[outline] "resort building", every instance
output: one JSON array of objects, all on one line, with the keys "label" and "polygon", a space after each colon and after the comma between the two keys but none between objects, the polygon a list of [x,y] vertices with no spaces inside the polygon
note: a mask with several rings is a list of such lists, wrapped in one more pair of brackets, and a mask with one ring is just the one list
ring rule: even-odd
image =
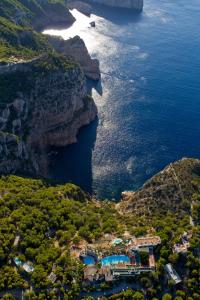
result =
[{"label": "resort building", "polygon": [[[128,242],[127,240],[125,241],[119,238],[112,239],[110,251],[107,249],[103,252],[91,251],[86,248],[80,252],[79,259],[85,264],[84,273],[84,280],[87,282],[93,282],[99,280],[104,280],[108,282],[118,279],[120,277],[131,277],[139,274],[143,272],[151,272],[155,270],[156,264],[153,250],[155,246],[161,243],[160,237],[156,236],[146,236],[148,237],[133,238]],[[99,263],[102,265],[97,267],[97,263]],[[112,254],[115,250],[117,254]],[[118,246],[121,245],[121,248]],[[113,246],[115,247],[113,250]]]},{"label": "resort building", "polygon": [[151,246],[149,249],[149,266],[151,269],[155,269],[156,267],[155,257],[154,256],[153,249]]},{"label": "resort building", "polygon": [[156,246],[160,244],[161,244],[161,240],[159,236],[150,236],[148,237],[143,237],[137,238],[135,237],[130,241],[128,246],[133,249],[137,249],[143,247],[151,247]]},{"label": "resort building", "polygon": [[24,263],[23,266],[22,266],[24,270],[28,273],[30,273],[34,271],[34,269],[30,264],[26,263]]},{"label": "resort building", "polygon": [[128,265],[122,266],[116,265],[111,267],[113,273],[113,277],[131,277],[137,275],[138,275],[143,272],[150,272],[153,270],[149,267],[140,267]]},{"label": "resort building", "polygon": [[55,282],[57,278],[56,274],[52,271],[48,277],[48,280],[52,282],[52,283],[56,283]]},{"label": "resort building", "polygon": [[180,243],[175,244],[173,247],[173,252],[176,253],[187,253],[188,249],[190,246],[189,238],[192,236],[186,232],[183,232],[185,233],[181,236],[181,240]]},{"label": "resort building", "polygon": [[173,252],[176,253],[187,253],[188,249],[188,247],[186,245],[182,244],[175,244],[173,248]]},{"label": "resort building", "polygon": [[176,271],[170,263],[165,265],[165,270],[169,279],[173,280],[175,284],[179,284],[182,281],[180,277]]},{"label": "resort building", "polygon": [[52,281],[50,282],[55,283],[56,279],[57,281],[57,276],[54,272],[56,269],[56,265],[54,264],[51,271],[50,275],[47,277],[49,281]]},{"label": "resort building", "polygon": [[20,239],[20,235],[16,235],[13,246],[17,247],[19,243]]},{"label": "resort building", "polygon": [[96,266],[92,265],[89,265],[85,267],[84,272],[84,280],[89,280],[87,281],[93,282],[94,280],[98,280],[99,277],[97,271],[98,273],[98,268],[97,270]]},{"label": "resort building", "polygon": [[34,271],[34,269],[29,263],[25,263],[20,260],[20,259],[16,257],[15,259],[14,257],[14,262],[17,267],[21,267],[22,268],[28,273],[30,273]]}]

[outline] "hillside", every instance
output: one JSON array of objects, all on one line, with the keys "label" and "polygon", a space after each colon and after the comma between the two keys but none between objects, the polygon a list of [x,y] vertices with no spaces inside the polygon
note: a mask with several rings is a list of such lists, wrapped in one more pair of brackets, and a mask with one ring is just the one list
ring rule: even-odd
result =
[{"label": "hillside", "polygon": [[21,25],[28,26],[32,26],[38,29],[39,28],[47,27],[49,25],[68,25],[73,24],[74,18],[66,7],[64,0],[44,0],[46,1],[40,0],[1,0],[0,7],[0,16],[5,18],[16,24]]},{"label": "hillside", "polygon": [[63,1],[51,1],[31,0],[27,1],[23,0],[2,0],[0,3],[0,62],[17,61],[20,59],[29,59],[43,53],[52,51],[52,48],[45,37],[41,34],[35,31],[34,29],[38,30],[50,26],[66,26],[70,25],[74,22],[74,18],[70,13]]},{"label": "hillside", "polygon": [[189,212],[191,206],[193,193],[200,193],[199,179],[200,181],[200,160],[196,159],[183,159],[171,164],[147,181],[142,188],[135,192],[128,192],[123,193],[123,200],[120,205],[120,209],[124,212],[134,212],[135,214],[149,216],[160,213],[160,215],[168,211],[174,213],[179,212],[181,215],[181,212]]},{"label": "hillside", "polygon": [[[111,233],[119,230],[115,217],[116,213],[112,204],[93,201],[79,188],[71,184],[60,186],[53,186],[49,183],[44,181],[11,176],[0,178],[0,246],[0,292],[5,289],[26,288],[32,284],[35,288],[39,288],[43,290],[47,293],[47,288],[60,287],[56,284],[52,284],[48,277],[51,272],[53,266],[56,266],[54,272],[56,273],[61,284],[65,286],[70,286],[72,295],[75,295],[77,286],[73,284],[73,280],[77,279],[77,284],[81,285],[82,271],[82,265],[68,256],[72,243],[78,244],[82,238],[91,241],[102,236],[104,232]],[[24,262],[29,260],[34,267],[34,272],[27,277],[21,269],[14,271],[13,258],[18,257]],[[19,235],[18,242],[14,242]]]},{"label": "hillside", "polygon": [[[161,238],[161,245],[155,250],[156,264],[156,270],[152,273],[140,274],[134,279],[140,292],[130,290],[108,297],[102,297],[102,299],[139,299],[143,300],[164,299],[166,293],[173,295],[173,299],[198,300],[200,293],[198,284],[200,264],[200,237],[199,233],[200,211],[200,192],[193,194],[194,190],[199,190],[200,182],[198,174],[199,161],[190,159],[177,162],[174,167],[179,172],[179,176],[184,174],[180,179],[180,184],[187,187],[187,195],[191,195],[193,202],[191,212],[180,204],[181,200],[175,210],[170,210],[170,201],[174,202],[172,197],[168,198],[168,204],[160,210],[152,210],[148,217],[140,216],[131,209],[121,212],[118,208],[114,203],[94,200],[79,188],[71,184],[62,185],[56,185],[51,182],[11,176],[0,177],[0,296],[9,293],[15,297],[7,299],[20,299],[21,291],[24,291],[25,299],[58,299],[59,294],[68,299],[93,299],[93,291],[101,291],[101,295],[117,286],[122,280],[106,283],[97,280],[96,284],[92,285],[83,279],[85,267],[79,258],[80,249],[87,247],[105,255],[122,252],[123,246],[108,249],[108,242],[117,237],[124,239],[132,236],[141,237],[156,235]],[[166,281],[164,266],[171,262],[181,277],[182,281],[177,287],[172,281]],[[184,231],[189,233],[189,249],[184,253],[175,253],[173,249],[175,244],[179,245]],[[153,180],[155,189],[160,187],[159,173]],[[131,282],[128,278],[125,286],[131,286]],[[161,200],[154,195],[155,204]],[[31,271],[25,271],[24,266],[28,267]],[[190,215],[193,219],[194,224],[191,224]],[[188,187],[196,186],[193,191]],[[171,188],[171,182],[169,182],[169,191]],[[101,266],[99,261],[97,267]]]},{"label": "hillside", "polygon": [[[48,178],[49,155],[51,146],[61,147],[75,142],[79,129],[94,120],[97,115],[97,108],[92,97],[87,93],[86,77],[98,80],[100,76],[98,60],[92,60],[82,40],[78,36],[67,41],[42,35],[39,31],[43,27],[64,25],[65,27],[74,21],[63,0],[0,0],[0,300],[64,300],[97,299],[106,300],[200,300],[199,276],[200,272],[200,159],[183,159],[168,166],[148,181],[137,192],[124,192],[122,202],[99,201],[72,184],[61,185],[41,178]],[[130,255],[131,259],[125,267],[128,272],[128,277],[117,275],[114,280],[109,278],[113,270],[109,265],[103,266],[102,258]],[[159,242],[155,247],[148,245],[142,249],[130,248],[134,241],[156,238]],[[171,263],[180,276],[180,280],[177,285],[172,279],[167,277],[166,268]],[[95,260],[95,266],[87,265],[82,258],[90,253]],[[131,268],[135,270],[136,265],[144,271],[134,273],[134,277],[129,277]],[[119,260],[118,265],[119,270],[124,267],[123,261]],[[175,250],[182,246],[186,247],[179,252]],[[10,174],[20,174],[21,177]],[[181,245],[186,241],[187,246]]]}]

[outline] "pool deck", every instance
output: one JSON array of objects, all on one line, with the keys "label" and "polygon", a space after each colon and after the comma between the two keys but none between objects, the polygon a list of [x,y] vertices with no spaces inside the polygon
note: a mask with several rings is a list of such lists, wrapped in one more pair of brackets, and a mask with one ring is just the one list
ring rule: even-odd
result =
[{"label": "pool deck", "polygon": [[[98,250],[93,247],[93,250],[85,248],[81,253],[79,257],[82,258],[83,254],[86,255],[93,253],[96,257],[94,264],[87,263],[85,262],[84,276],[84,280],[92,282],[99,281],[97,280],[102,279],[107,282],[115,280],[121,277],[134,276],[139,274],[143,272],[150,272],[155,271],[156,267],[156,263],[153,251],[154,247],[161,243],[160,237],[156,236],[147,236],[138,238],[132,237],[129,242],[122,240],[121,245],[115,245],[114,249],[110,246],[110,251],[107,250],[103,251]],[[149,261],[148,265],[143,265],[141,261],[140,252],[144,252],[148,253],[149,257]],[[110,243],[108,244],[112,245],[113,239],[112,235],[107,238],[110,238]],[[101,262],[101,268],[97,267],[97,262]],[[113,252],[116,251],[116,253]]]}]

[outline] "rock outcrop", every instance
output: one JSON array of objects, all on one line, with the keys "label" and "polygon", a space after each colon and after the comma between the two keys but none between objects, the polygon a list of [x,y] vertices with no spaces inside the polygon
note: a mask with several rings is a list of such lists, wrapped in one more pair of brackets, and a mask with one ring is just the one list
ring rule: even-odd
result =
[{"label": "rock outcrop", "polygon": [[87,93],[86,88],[85,75],[95,80],[100,78],[99,64],[97,60],[92,60],[82,40],[77,38],[67,41],[54,38],[53,47],[45,36],[33,30],[51,26],[62,26],[71,25],[75,19],[70,13],[64,1],[56,0],[29,0],[7,0],[0,3],[0,16],[1,14],[0,35],[1,42],[0,65],[0,174],[15,173],[48,176],[48,151],[50,146],[65,146],[75,142],[77,133],[80,128],[94,120],[97,114],[97,109],[93,100]]},{"label": "rock outcrop", "polygon": [[55,2],[51,1],[53,2],[47,2],[43,4],[43,9],[41,13],[37,13],[33,19],[32,24],[35,29],[38,30],[50,27],[53,28],[57,27],[58,28],[64,28],[64,27],[72,25],[75,20],[73,16],[67,8],[67,7],[58,2],[53,3]]},{"label": "rock outcrop", "polygon": [[143,9],[143,0],[85,0],[91,3],[95,3],[102,4],[108,6],[121,8],[125,8],[132,9],[140,11]]},{"label": "rock outcrop", "polygon": [[65,27],[72,24],[76,20],[69,11],[64,1],[54,0],[55,1],[49,0],[28,0],[30,1],[24,0],[7,0],[5,1],[0,1],[0,16],[5,18],[14,23],[23,26],[31,26],[37,29],[41,29],[45,28],[49,26],[54,26]]},{"label": "rock outcrop", "polygon": [[26,63],[15,64],[4,67],[0,70],[0,80],[2,84],[8,83],[1,92],[1,99],[3,98],[0,109],[0,173],[7,173],[16,172],[47,176],[48,158],[47,151],[50,146],[64,146],[75,142],[77,133],[80,128],[94,120],[97,114],[97,109],[92,98],[87,95],[85,80],[85,76],[79,66],[75,63],[58,56],[48,57],[42,57]]},{"label": "rock outcrop", "polygon": [[1,173],[5,174],[14,173],[18,170],[22,170],[24,169],[24,165],[26,165],[26,169],[28,172],[29,166],[28,155],[25,144],[18,136],[0,131],[0,167]]},{"label": "rock outcrop", "polygon": [[99,80],[101,75],[100,72],[99,61],[96,59],[91,59],[91,58],[85,45],[84,41],[78,36],[75,37],[67,40],[63,40],[62,38],[50,36],[49,35],[48,39],[50,43],[56,51],[64,55],[73,59],[79,63],[83,70],[86,76],[90,79],[95,80]]},{"label": "rock outcrop", "polygon": [[157,174],[145,183],[144,186],[135,192],[126,192],[122,193],[122,202],[118,204],[118,208],[124,213],[129,212],[134,212],[135,214],[149,216],[155,213],[159,214],[163,214],[168,211],[173,212],[181,212],[181,210],[189,210],[192,200],[192,196],[195,192],[199,192],[199,185],[195,185],[195,179],[199,181],[200,171],[200,160],[196,159],[183,158],[183,159],[169,165],[162,171]]},{"label": "rock outcrop", "polygon": [[87,16],[90,16],[91,12],[92,14],[92,9],[91,5],[82,1],[81,1],[72,0],[67,2],[67,7],[70,9],[76,9]]}]

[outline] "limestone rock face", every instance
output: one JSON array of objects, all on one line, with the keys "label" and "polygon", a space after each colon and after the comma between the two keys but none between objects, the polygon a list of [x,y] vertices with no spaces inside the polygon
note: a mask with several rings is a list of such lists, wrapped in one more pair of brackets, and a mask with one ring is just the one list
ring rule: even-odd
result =
[{"label": "limestone rock face", "polygon": [[23,170],[24,168],[24,164],[26,164],[26,168],[27,172],[30,166],[28,160],[28,156],[24,142],[20,140],[18,136],[0,131],[0,167],[1,173],[5,174],[10,173],[15,173],[18,169]]},{"label": "limestone rock face", "polygon": [[101,75],[100,76],[100,72],[99,61],[96,59],[91,59],[91,58],[85,45],[84,41],[78,36],[75,37],[67,40],[66,41],[61,38],[49,36],[48,39],[56,51],[57,51],[68,57],[70,57],[79,63],[83,70],[86,76],[90,79],[95,80],[99,80]]},{"label": "limestone rock face", "polygon": [[195,159],[184,158],[180,160],[167,166],[165,169],[154,176],[144,184],[142,188],[137,191],[133,192],[126,192],[122,193],[122,200],[118,207],[123,213],[134,212],[134,214],[150,216],[154,213],[163,214],[169,211],[173,213],[177,212],[177,211],[181,213],[182,210],[186,210],[190,209],[191,200],[194,193],[200,193],[198,185],[195,185],[195,180],[199,180],[200,172],[200,160]]},{"label": "limestone rock face", "polygon": [[88,2],[93,3],[103,4],[108,6],[115,7],[123,8],[134,9],[140,11],[143,9],[143,0],[87,0]]},{"label": "limestone rock face", "polygon": [[76,9],[82,13],[88,16],[92,13],[92,9],[91,5],[82,1],[81,1],[72,0],[67,2],[67,7],[70,9]]},{"label": "limestone rock face", "polygon": [[75,20],[75,19],[66,7],[63,10],[63,6],[58,3],[53,4],[53,2],[49,4],[47,3],[45,7],[45,13],[42,15],[38,15],[34,18],[33,23],[33,27],[38,30],[45,28],[51,27],[65,28],[63,27],[70,26]]},{"label": "limestone rock face", "polygon": [[56,68],[49,71],[42,71],[35,73],[34,64],[38,64],[46,63],[46,58],[38,58],[38,60],[21,64],[9,65],[1,76],[7,75],[10,79],[18,77],[24,79],[24,86],[13,94],[12,91],[8,90],[11,96],[7,104],[0,107],[0,173],[12,173],[22,172],[31,174],[47,176],[48,170],[48,158],[47,151],[50,146],[64,146],[76,142],[76,136],[80,128],[94,120],[97,114],[97,109],[93,100],[86,92],[85,76],[80,68],[77,64],[73,64],[66,68]]}]

